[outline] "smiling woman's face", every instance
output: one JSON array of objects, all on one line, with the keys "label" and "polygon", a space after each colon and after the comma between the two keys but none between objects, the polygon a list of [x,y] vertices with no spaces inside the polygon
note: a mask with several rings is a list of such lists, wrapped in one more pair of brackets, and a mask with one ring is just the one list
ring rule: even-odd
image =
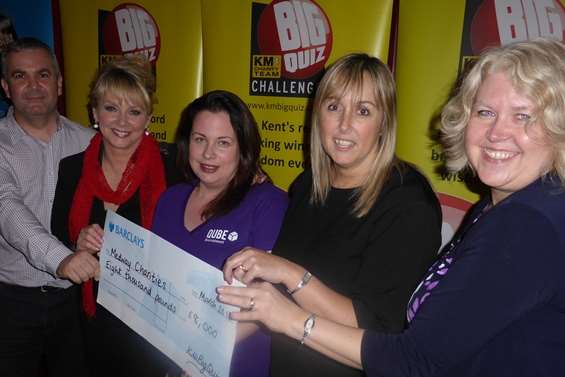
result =
[{"label": "smiling woman's face", "polygon": [[111,91],[106,91],[99,100],[97,105],[93,110],[93,114],[102,134],[105,148],[114,148],[127,151],[133,153],[141,142],[144,132],[151,118],[140,99],[136,101],[136,96],[117,95]]},{"label": "smiling woman's face", "polygon": [[222,190],[227,186],[235,174],[239,163],[239,148],[238,141],[230,121],[229,115],[225,112],[218,112],[216,113],[205,110],[198,113],[194,119],[189,145],[189,162],[192,170],[199,179],[201,184],[211,189]]},{"label": "smiling woman's face", "polygon": [[379,130],[383,120],[383,113],[378,107],[372,82],[366,78],[361,93],[357,94],[348,89],[340,98],[328,97],[322,103],[320,113],[320,137],[325,151],[333,163],[333,185],[339,187],[356,187],[362,182],[370,171],[371,165],[375,158]]},{"label": "smiling woman's face", "polygon": [[530,99],[518,92],[505,72],[495,72],[489,74],[483,81],[477,93],[465,135],[465,148],[470,164],[482,182],[491,188],[492,198],[495,204],[509,195],[525,187],[549,171],[552,167],[554,159],[553,149],[548,141],[542,126],[538,121],[532,121],[536,110],[533,103]]}]

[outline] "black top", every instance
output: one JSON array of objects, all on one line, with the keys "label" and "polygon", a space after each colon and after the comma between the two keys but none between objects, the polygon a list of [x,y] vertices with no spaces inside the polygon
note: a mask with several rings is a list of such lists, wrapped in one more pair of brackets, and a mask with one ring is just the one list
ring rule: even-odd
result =
[{"label": "black top", "polygon": [[[412,167],[402,164],[399,168],[395,168],[375,204],[366,216],[357,219],[351,212],[354,202],[352,189],[331,189],[324,205],[310,205],[312,181],[311,171],[307,171],[298,178],[293,187],[290,204],[278,240],[272,252],[304,267],[332,289],[352,299],[353,305],[360,328],[377,330],[381,332],[400,332],[406,325],[406,304],[426,270],[432,262],[441,243],[441,210],[435,194],[426,179]],[[271,376],[361,376],[362,372],[340,364],[300,344],[295,340],[276,334],[273,338]]]}]

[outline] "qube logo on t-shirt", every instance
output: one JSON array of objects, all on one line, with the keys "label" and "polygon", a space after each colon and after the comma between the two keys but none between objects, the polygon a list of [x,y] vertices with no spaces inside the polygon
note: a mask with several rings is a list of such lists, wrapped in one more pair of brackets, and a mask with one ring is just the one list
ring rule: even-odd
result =
[{"label": "qube logo on t-shirt", "polygon": [[227,229],[217,229],[213,228],[209,229],[206,235],[205,242],[211,242],[223,244],[227,241],[233,242],[237,241],[238,237],[238,233],[235,231],[231,231],[231,232]]}]

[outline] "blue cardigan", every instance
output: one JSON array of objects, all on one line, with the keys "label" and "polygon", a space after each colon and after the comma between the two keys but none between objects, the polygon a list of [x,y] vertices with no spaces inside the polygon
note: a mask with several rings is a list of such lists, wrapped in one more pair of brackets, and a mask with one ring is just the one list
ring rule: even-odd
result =
[{"label": "blue cardigan", "polygon": [[470,213],[455,238],[461,239],[453,249],[453,262],[418,308],[407,330],[399,335],[365,332],[362,343],[362,364],[368,376],[439,376],[443,377],[490,376],[502,377],[565,376],[565,191],[549,179],[539,179],[520,191],[514,193],[487,211],[482,211],[488,204],[487,200],[480,201]]}]

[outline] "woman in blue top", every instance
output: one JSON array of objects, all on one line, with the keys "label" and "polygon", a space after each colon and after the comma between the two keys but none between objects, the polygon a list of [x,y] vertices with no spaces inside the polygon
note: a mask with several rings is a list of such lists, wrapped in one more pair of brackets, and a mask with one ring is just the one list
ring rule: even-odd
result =
[{"label": "woman in blue top", "polygon": [[479,202],[413,294],[407,308],[408,328],[400,334],[387,334],[347,327],[314,315],[290,302],[266,282],[248,288],[222,287],[218,289],[221,301],[246,307],[253,298],[253,310],[231,314],[235,320],[260,320],[274,331],[283,333],[341,362],[364,370],[370,376],[565,376],[565,255],[565,112],[565,46],[558,42],[541,39],[490,50],[482,54],[442,112],[442,131],[449,168],[456,172],[469,166],[490,191],[490,196]]},{"label": "woman in blue top", "polygon": [[[247,245],[271,251],[278,234],[287,205],[287,194],[270,183],[253,184],[257,177],[261,175],[259,160],[260,150],[260,137],[255,120],[243,101],[234,94],[226,91],[212,91],[192,102],[182,113],[177,136],[177,148],[178,166],[185,178],[185,183],[171,187],[160,197],[154,217],[153,232],[197,257],[220,269],[227,258]],[[239,325],[237,342],[233,354],[230,376],[268,376],[270,344],[268,335],[251,322]]]}]

